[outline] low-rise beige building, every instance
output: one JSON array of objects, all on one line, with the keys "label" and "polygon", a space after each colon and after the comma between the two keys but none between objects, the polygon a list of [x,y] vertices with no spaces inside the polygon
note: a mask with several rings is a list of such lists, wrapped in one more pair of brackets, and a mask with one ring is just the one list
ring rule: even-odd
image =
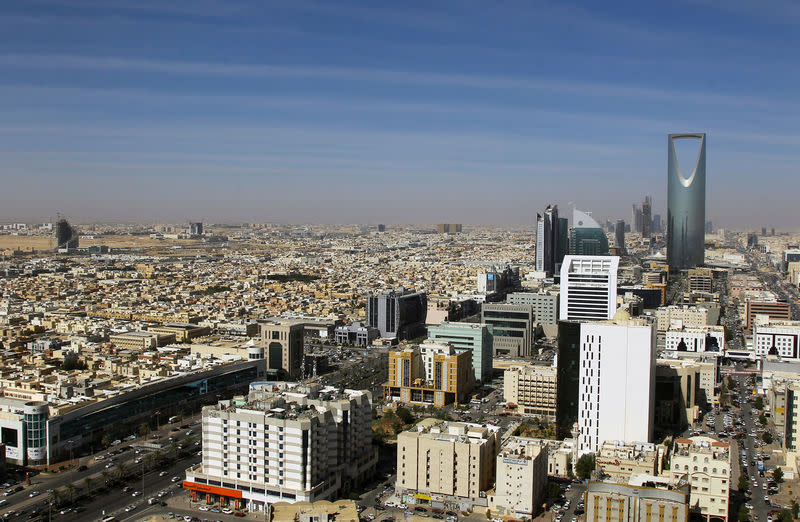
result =
[{"label": "low-rise beige building", "polygon": [[689,499],[688,484],[672,481],[667,481],[661,477],[644,476],[645,480],[637,480],[630,484],[622,484],[610,482],[589,482],[585,496],[585,521],[592,522],[689,522]]},{"label": "low-rise beige building", "polygon": [[675,440],[671,460],[671,478],[678,480],[685,476],[690,485],[690,505],[692,510],[708,518],[715,517],[728,521],[730,482],[731,478],[730,445],[710,437],[698,436],[689,438],[679,438]]},{"label": "low-rise beige building", "polygon": [[504,401],[509,405],[516,405],[518,412],[523,415],[539,416],[551,421],[555,421],[557,400],[557,370],[555,366],[548,366],[528,364],[513,366],[504,371]]},{"label": "low-rise beige building", "polygon": [[176,341],[174,333],[162,333],[146,331],[131,331],[109,336],[109,341],[116,346],[120,348],[135,349],[151,349],[171,343]]},{"label": "low-rise beige building", "polygon": [[517,518],[530,517],[541,509],[547,483],[547,446],[534,439],[511,437],[505,441],[496,459],[496,477],[495,490],[488,495],[490,509],[498,515]]},{"label": "low-rise beige building", "polygon": [[473,424],[450,422],[430,418],[425,419],[409,430],[399,434],[397,441],[397,469],[396,492],[407,503],[429,503],[435,507],[447,506],[468,509],[475,505],[487,505],[486,498],[482,494],[489,490],[495,478],[495,461],[499,447],[498,427]]},{"label": "low-rise beige building", "polygon": [[658,475],[662,473],[662,463],[667,450],[667,446],[648,443],[613,441],[605,441],[601,446],[596,456],[596,468],[602,470],[604,474],[608,476],[611,481],[622,483],[627,483],[633,475],[643,474]]}]

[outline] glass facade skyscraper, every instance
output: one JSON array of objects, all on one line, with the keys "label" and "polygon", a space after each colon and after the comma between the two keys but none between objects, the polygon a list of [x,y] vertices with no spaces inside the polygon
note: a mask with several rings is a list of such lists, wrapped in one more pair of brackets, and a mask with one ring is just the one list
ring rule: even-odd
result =
[{"label": "glass facade skyscraper", "polygon": [[[671,270],[689,269],[704,264],[705,217],[706,167],[706,133],[688,133],[686,134],[669,134],[668,139],[668,205],[667,228],[667,260]],[[689,177],[685,177],[679,165],[675,149],[675,140],[695,139],[700,141],[697,158]]]}]

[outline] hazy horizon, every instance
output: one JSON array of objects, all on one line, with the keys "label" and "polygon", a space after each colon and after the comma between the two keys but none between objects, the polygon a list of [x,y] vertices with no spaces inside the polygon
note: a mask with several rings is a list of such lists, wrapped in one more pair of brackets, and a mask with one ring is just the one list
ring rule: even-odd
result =
[{"label": "hazy horizon", "polygon": [[653,213],[666,218],[667,134],[681,132],[707,132],[707,219],[722,227],[798,229],[796,205],[800,136],[796,129],[800,108],[794,88],[800,75],[796,62],[800,5],[787,0],[765,2],[690,0],[660,3],[526,2],[440,4],[295,1],[284,3],[202,1],[192,2],[31,0],[0,5],[0,60],[3,121],[0,125],[0,215],[22,220],[61,213],[73,220],[163,222],[398,223],[459,223],[528,226],[549,202],[569,216],[572,203],[600,220],[631,219],[631,205],[653,196]]}]

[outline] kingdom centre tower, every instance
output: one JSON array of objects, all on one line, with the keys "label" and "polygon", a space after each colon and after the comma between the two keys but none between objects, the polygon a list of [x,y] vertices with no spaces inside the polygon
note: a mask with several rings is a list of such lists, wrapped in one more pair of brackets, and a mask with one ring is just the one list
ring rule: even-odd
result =
[{"label": "kingdom centre tower", "polygon": [[[667,260],[671,271],[693,268],[704,263],[706,170],[706,133],[686,133],[684,134],[669,134],[668,139],[668,175]],[[675,147],[675,141],[685,139],[699,140],[699,149],[696,161],[689,176],[685,177],[679,165]]]}]

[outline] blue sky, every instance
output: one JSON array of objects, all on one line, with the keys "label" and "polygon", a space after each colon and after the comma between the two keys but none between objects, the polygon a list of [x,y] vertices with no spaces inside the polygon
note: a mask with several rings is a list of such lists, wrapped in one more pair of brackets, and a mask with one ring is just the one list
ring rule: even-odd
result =
[{"label": "blue sky", "polygon": [[667,133],[708,132],[708,216],[721,226],[797,228],[800,101],[797,97],[800,5],[792,0],[674,0],[667,2],[396,2],[304,1],[8,0],[0,4],[0,218],[31,218],[60,212],[80,219],[335,222],[530,224],[546,203],[574,204],[601,219],[629,218],[631,205],[651,193],[656,213],[665,214]]}]

